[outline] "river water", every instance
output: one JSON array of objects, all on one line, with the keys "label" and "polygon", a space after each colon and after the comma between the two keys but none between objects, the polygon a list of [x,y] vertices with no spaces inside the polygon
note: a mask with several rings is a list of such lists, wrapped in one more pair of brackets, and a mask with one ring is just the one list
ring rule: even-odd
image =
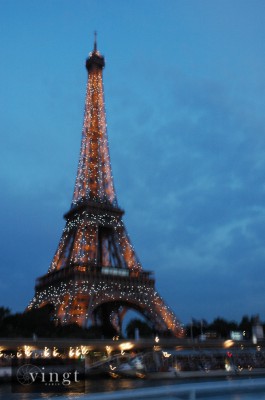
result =
[{"label": "river water", "polygon": [[[173,399],[178,400],[207,400],[265,400],[265,378],[249,378],[237,380],[238,379],[214,380],[209,381],[203,380],[158,380],[124,379],[94,379],[86,380],[85,385],[85,393],[72,393],[67,394],[59,393],[12,393],[12,389],[10,384],[0,384],[0,399],[7,400],[38,400],[42,399],[46,400],[58,398],[58,400],[72,400],[76,399],[83,400],[121,400],[130,399],[134,400],[138,399],[161,400],[169,400]],[[229,390],[226,389],[228,384]],[[234,383],[237,387],[233,387]],[[78,392],[78,387],[75,388]]]}]

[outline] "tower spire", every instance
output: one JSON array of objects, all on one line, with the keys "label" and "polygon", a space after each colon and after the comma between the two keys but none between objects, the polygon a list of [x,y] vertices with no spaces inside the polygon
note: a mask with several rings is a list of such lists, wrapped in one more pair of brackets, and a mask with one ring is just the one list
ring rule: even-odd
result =
[{"label": "tower spire", "polygon": [[92,51],[97,52],[97,31],[94,31],[94,50]]},{"label": "tower spire", "polygon": [[84,120],[82,136],[82,142],[77,175],[73,199],[72,208],[88,201],[94,201],[102,203],[108,203],[117,207],[117,200],[113,182],[109,153],[104,99],[104,95],[102,71],[105,64],[104,58],[97,50],[96,31],[95,33],[94,50],[89,56],[86,62],[86,66],[88,73],[88,78]]}]

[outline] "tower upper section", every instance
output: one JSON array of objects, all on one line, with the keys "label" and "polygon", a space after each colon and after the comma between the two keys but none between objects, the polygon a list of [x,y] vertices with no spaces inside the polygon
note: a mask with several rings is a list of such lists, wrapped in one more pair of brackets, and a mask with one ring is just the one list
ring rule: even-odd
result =
[{"label": "tower upper section", "polygon": [[103,82],[103,69],[105,65],[104,58],[97,49],[96,36],[95,39],[94,48],[86,61],[86,66],[88,73],[88,77],[82,137],[81,149],[75,186],[72,204],[72,208],[83,204],[89,201],[111,205],[117,208],[117,200],[113,182],[110,160],[107,134]]}]

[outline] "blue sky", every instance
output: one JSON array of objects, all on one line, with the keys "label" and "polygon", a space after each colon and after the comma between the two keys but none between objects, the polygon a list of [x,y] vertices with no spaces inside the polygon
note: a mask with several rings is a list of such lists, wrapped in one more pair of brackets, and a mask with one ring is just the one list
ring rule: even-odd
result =
[{"label": "blue sky", "polygon": [[218,316],[239,321],[244,314],[258,314],[265,321],[264,267],[265,263],[265,67],[265,4],[263,0],[116,0],[112,1],[28,0],[0,0],[0,45],[1,51],[0,74],[1,86],[0,99],[1,137],[0,157],[1,203],[1,258],[0,305],[9,306],[14,311],[22,311],[33,295],[35,278],[46,273],[59,241],[64,225],[63,214],[69,209],[72,197],[80,146],[87,75],[84,62],[93,46],[93,31],[98,30],[98,48],[107,60],[104,75],[106,109],[112,166],[119,205],[126,210],[125,222],[133,244],[144,268],[155,272],[157,290],[184,323],[192,317],[210,320]]}]

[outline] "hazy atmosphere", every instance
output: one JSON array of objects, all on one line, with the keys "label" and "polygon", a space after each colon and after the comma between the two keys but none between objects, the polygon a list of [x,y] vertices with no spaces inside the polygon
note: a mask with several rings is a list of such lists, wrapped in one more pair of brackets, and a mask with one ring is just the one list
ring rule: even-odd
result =
[{"label": "hazy atmosphere", "polygon": [[125,210],[124,220],[132,242],[144,268],[155,272],[157,290],[182,322],[203,318],[209,321],[218,316],[239,321],[244,314],[260,314],[261,320],[265,320],[264,268],[265,264],[265,59],[265,2],[261,0],[117,0],[111,1],[23,0],[0,0],[1,58],[0,68],[1,166],[1,261],[0,304],[14,311],[23,311],[34,294],[35,279],[46,273],[56,249],[65,223],[62,215],[70,209],[80,148],[87,75],[85,61],[93,47],[94,31],[98,31],[98,49],[105,56],[106,64],[104,72],[105,102],[112,167],[119,206]]}]

